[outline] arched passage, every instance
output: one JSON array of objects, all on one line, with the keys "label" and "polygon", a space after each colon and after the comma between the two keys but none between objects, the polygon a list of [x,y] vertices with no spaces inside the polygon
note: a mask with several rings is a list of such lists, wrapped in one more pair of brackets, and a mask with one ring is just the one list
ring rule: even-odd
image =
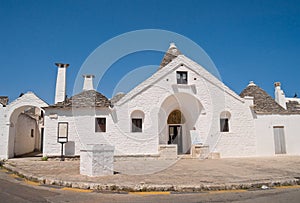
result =
[{"label": "arched passage", "polygon": [[177,144],[178,153],[181,154],[189,153],[191,146],[191,138],[190,131],[195,129],[196,124],[199,123],[199,117],[202,111],[204,110],[202,105],[197,98],[190,94],[186,93],[177,93],[167,97],[162,104],[160,109],[158,122],[159,130],[159,144]]},{"label": "arched passage", "polygon": [[43,133],[43,111],[42,107],[49,106],[34,94],[30,92],[23,95],[10,104],[9,105],[9,110],[7,115],[8,121],[8,138],[7,149],[8,159],[17,156],[29,153],[35,151],[42,151]]}]

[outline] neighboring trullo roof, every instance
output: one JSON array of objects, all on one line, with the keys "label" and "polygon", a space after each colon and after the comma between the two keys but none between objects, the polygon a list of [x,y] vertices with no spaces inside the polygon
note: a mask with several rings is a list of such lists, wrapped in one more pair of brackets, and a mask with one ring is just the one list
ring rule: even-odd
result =
[{"label": "neighboring trullo roof", "polygon": [[69,99],[67,99],[63,102],[58,102],[57,104],[47,107],[50,108],[56,108],[75,107],[108,107],[110,106],[110,102],[105,96],[98,92],[94,90],[85,90],[87,91],[82,91],[82,92],[73,96]]},{"label": "neighboring trullo roof", "polygon": [[261,88],[252,82],[250,82],[250,83],[240,94],[241,97],[249,96],[254,98],[254,110],[256,113],[276,114],[283,113],[287,113],[289,112],[282,107],[266,92]]},{"label": "neighboring trullo roof", "polygon": [[300,103],[297,101],[290,101],[286,102],[286,104],[287,108],[290,113],[295,113],[299,114],[300,112]]},{"label": "neighboring trullo roof", "polygon": [[169,48],[165,54],[160,65],[159,69],[161,69],[161,68],[166,66],[168,64],[175,58],[179,55],[183,55],[182,54],[179,49],[175,46],[175,43],[171,43]]},{"label": "neighboring trullo roof", "polygon": [[3,104],[1,105],[6,106],[8,104],[8,100],[9,100],[7,96],[0,96],[0,104]]},{"label": "neighboring trullo roof", "polygon": [[118,93],[117,94],[113,96],[114,97],[110,99],[111,104],[115,104],[116,103],[126,95],[125,93],[120,92]]}]

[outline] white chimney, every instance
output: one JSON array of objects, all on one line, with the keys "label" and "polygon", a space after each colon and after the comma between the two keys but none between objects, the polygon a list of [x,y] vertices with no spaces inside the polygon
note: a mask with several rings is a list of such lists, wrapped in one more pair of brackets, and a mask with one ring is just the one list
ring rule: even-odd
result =
[{"label": "white chimney", "polygon": [[58,68],[56,84],[55,102],[55,104],[59,102],[61,102],[65,101],[66,93],[66,69],[69,65],[70,64],[55,63],[55,64]]},{"label": "white chimney", "polygon": [[94,90],[93,85],[93,78],[96,76],[92,75],[83,75],[84,78],[83,91],[90,90]]},{"label": "white chimney", "polygon": [[285,109],[287,109],[286,104],[286,100],[285,95],[283,90],[281,90],[281,84],[280,82],[276,82],[274,83],[275,89],[275,101],[281,106]]}]

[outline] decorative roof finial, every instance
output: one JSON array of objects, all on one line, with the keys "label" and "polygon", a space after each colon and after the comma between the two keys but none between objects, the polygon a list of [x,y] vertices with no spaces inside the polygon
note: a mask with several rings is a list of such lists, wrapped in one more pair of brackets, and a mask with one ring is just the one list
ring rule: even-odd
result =
[{"label": "decorative roof finial", "polygon": [[172,42],[171,41],[169,49],[170,48],[177,48],[174,42]]},{"label": "decorative roof finial", "polygon": [[281,83],[279,82],[275,82],[274,85],[276,87],[280,87],[281,85]]},{"label": "decorative roof finial", "polygon": [[256,85],[253,81],[249,81],[248,87],[249,86],[256,86]]}]

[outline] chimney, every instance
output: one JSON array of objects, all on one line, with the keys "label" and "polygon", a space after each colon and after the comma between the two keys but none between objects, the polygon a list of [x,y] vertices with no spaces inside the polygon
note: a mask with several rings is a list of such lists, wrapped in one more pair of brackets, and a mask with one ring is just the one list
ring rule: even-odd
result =
[{"label": "chimney", "polygon": [[56,63],[55,64],[58,68],[56,84],[55,102],[55,104],[59,102],[61,102],[65,101],[66,93],[66,69],[69,65],[70,64]]},{"label": "chimney", "polygon": [[93,85],[93,78],[96,76],[92,75],[83,75],[84,78],[83,91],[90,90],[94,90]]},{"label": "chimney", "polygon": [[286,104],[286,100],[285,95],[283,90],[281,90],[281,84],[280,82],[276,82],[274,83],[275,89],[275,101],[281,106],[285,109],[287,109]]}]

